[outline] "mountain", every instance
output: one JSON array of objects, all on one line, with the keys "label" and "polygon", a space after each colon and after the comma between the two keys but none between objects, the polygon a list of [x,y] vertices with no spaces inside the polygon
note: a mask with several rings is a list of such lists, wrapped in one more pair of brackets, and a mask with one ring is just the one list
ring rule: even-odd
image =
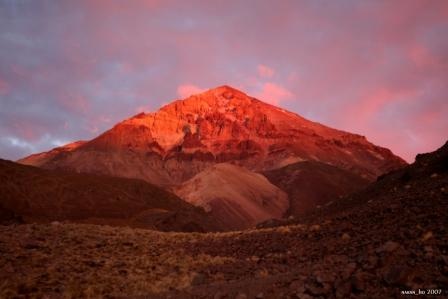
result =
[{"label": "mountain", "polygon": [[289,200],[289,207],[287,215],[292,216],[301,216],[307,212],[316,208],[333,202],[346,195],[365,187],[370,182],[362,177],[345,170],[331,165],[316,161],[305,161],[294,163],[278,169],[269,170],[262,173],[272,183],[287,193]]},{"label": "mountain", "polygon": [[[282,168],[287,172],[281,176],[278,171],[272,172],[271,180],[290,195],[291,211],[293,215],[337,198],[341,195],[364,186],[366,181],[372,181],[384,173],[406,165],[404,161],[389,150],[372,144],[365,137],[334,129],[306,119],[296,114],[263,102],[229,86],[221,86],[182,100],[175,101],[161,108],[156,112],[147,114],[141,113],[123,121],[99,136],[87,142],[81,141],[22,159],[20,163],[51,169],[141,179],[169,190],[181,186],[177,193],[185,200],[198,205],[212,207],[209,213],[220,219],[225,218],[228,225],[230,220],[235,221],[230,227],[241,228],[270,216],[277,218],[285,205],[283,196],[273,195],[279,202],[268,201],[268,206],[277,207],[270,213],[266,213],[267,209],[258,203],[255,209],[252,204],[260,198],[259,190],[253,194],[248,191],[258,184],[267,186],[265,181],[256,183],[251,179],[260,177],[241,170],[241,179],[251,181],[250,187],[242,188],[237,180],[227,180],[233,184],[219,194],[222,198],[213,197],[208,186],[198,184],[199,180],[217,186],[210,178],[205,179],[206,174],[219,181],[226,171],[214,165],[224,163],[231,164],[244,168],[250,172],[264,173]],[[292,179],[278,181],[274,176],[283,177],[288,176],[289,170],[288,165],[307,165],[306,175],[299,175],[296,180]],[[308,190],[294,190],[296,183]],[[307,160],[310,164],[296,164]]]},{"label": "mountain", "polygon": [[20,163],[25,165],[38,166],[44,165],[46,163],[52,160],[55,156],[62,155],[63,155],[74,150],[80,146],[86,143],[86,141],[77,141],[65,145],[60,147],[55,148],[47,152],[33,154],[25,158],[18,161]]},{"label": "mountain", "polygon": [[0,223],[5,223],[66,221],[115,225],[124,225],[168,231],[211,231],[220,229],[215,222],[204,211],[185,202],[176,196],[160,188],[141,180],[85,174],[67,173],[59,171],[39,169],[35,167],[22,165],[4,160],[0,160]]},{"label": "mountain", "polygon": [[3,297],[52,297],[191,298],[382,298],[415,297],[421,291],[433,290],[435,298],[447,298],[448,280],[448,148],[448,142],[436,152],[417,156],[415,163],[382,176],[367,188],[342,198],[284,226],[223,233],[195,234],[162,233],[146,230],[90,225],[70,224],[52,225],[44,224],[0,226],[0,291]]},{"label": "mountain", "polygon": [[301,161],[317,161],[345,169],[369,180],[374,180],[377,176],[406,164],[402,159],[392,154],[390,150],[371,144],[362,136],[330,128],[321,124],[310,121],[296,114],[260,101],[228,86],[221,86],[167,105],[156,112],[147,114],[142,113],[123,121],[91,141],[79,143],[68,150],[64,147],[43,154],[44,158],[35,155],[22,159],[20,163],[54,169],[60,168],[73,170],[78,172],[97,173],[134,178],[140,178],[160,186],[170,186],[180,184],[212,165],[217,163],[230,162],[244,167],[252,171],[262,171],[278,168]]},{"label": "mountain", "polygon": [[203,207],[212,217],[222,223],[224,227],[235,230],[253,227],[258,223],[270,219],[279,219],[283,217],[289,205],[288,198],[285,192],[273,185],[262,175],[238,166],[226,163],[219,163],[201,172],[174,189],[175,193],[186,201],[197,206]]}]

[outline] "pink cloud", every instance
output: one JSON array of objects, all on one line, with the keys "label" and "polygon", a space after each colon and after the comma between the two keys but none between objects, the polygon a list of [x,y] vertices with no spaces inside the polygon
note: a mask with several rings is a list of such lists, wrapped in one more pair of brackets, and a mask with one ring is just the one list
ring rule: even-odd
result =
[{"label": "pink cloud", "polygon": [[90,104],[89,100],[85,97],[81,95],[62,95],[59,99],[61,105],[67,109],[76,113],[79,113],[84,114],[88,112]]},{"label": "pink cloud", "polygon": [[[35,134],[49,134],[62,140],[88,138],[117,122],[149,107],[154,109],[178,96],[183,98],[207,88],[228,84],[275,105],[285,104],[289,110],[336,128],[365,135],[371,140],[409,159],[417,153],[435,149],[446,137],[448,122],[444,116],[448,114],[446,79],[448,75],[448,42],[443,36],[448,24],[448,1],[434,0],[429,3],[417,0],[395,1],[351,1],[347,7],[333,2],[322,4],[303,1],[285,1],[274,10],[272,5],[266,2],[249,9],[242,1],[227,1],[224,6],[212,1],[182,2],[142,0],[126,3],[99,0],[56,5],[58,14],[53,14],[54,9],[37,9],[32,5],[26,5],[18,11],[15,4],[5,4],[0,11],[6,32],[16,38],[3,42],[4,56],[0,64],[0,91],[2,106],[0,113],[0,135],[35,136],[11,125],[17,119],[39,124],[42,128]],[[66,120],[72,125],[69,130],[62,130],[56,125]],[[109,125],[97,120],[102,113],[111,117]],[[54,35],[53,23],[60,23],[60,34]],[[43,40],[42,48],[35,40]],[[73,97],[82,94],[86,99]],[[26,105],[17,104],[19,99]]]},{"label": "pink cloud", "polygon": [[[364,122],[368,122],[374,117],[376,113],[383,109],[385,105],[396,101],[400,99],[404,94],[404,92],[394,92],[388,89],[384,88],[380,88],[374,91],[363,97],[350,109],[351,111],[349,119],[353,122],[355,120]],[[345,114],[344,118],[348,118]]]},{"label": "pink cloud", "polygon": [[14,128],[14,131],[18,137],[27,141],[28,142],[33,142],[39,139],[42,133],[45,132],[45,128],[38,124],[25,120],[17,120],[12,123],[12,127]]},{"label": "pink cloud", "polygon": [[426,67],[436,65],[437,62],[436,62],[434,58],[428,50],[424,45],[416,44],[409,49],[408,52],[409,57],[414,64],[418,67]]},{"label": "pink cloud", "polygon": [[150,111],[150,106],[148,105],[140,105],[142,106],[138,106],[135,110],[135,112],[139,113],[143,112],[145,113]]},{"label": "pink cloud", "polygon": [[5,95],[9,93],[9,84],[5,81],[0,78],[0,95]]},{"label": "pink cloud", "polygon": [[[418,95],[416,90],[411,87],[403,88],[379,87],[377,88],[365,93],[349,106],[345,107],[347,113],[340,113],[334,117],[342,124],[346,123],[346,126],[357,126],[362,125],[367,127],[382,122],[381,115],[392,111],[392,107],[396,106],[406,107],[415,102]],[[407,117],[415,119],[417,115],[422,112],[416,111],[406,111]],[[385,134],[384,132],[379,131],[374,134],[379,135]]]},{"label": "pink cloud", "polygon": [[204,91],[205,90],[195,85],[189,84],[184,84],[177,87],[177,94],[181,99],[186,98],[194,94],[200,93]]},{"label": "pink cloud", "polygon": [[260,76],[264,78],[271,78],[274,74],[275,73],[273,69],[265,65],[261,65],[263,64],[259,65],[258,65],[257,69]]},{"label": "pink cloud", "polygon": [[294,96],[289,90],[282,86],[272,82],[268,82],[263,84],[262,89],[260,92],[256,93],[256,95],[259,99],[272,104],[274,105],[278,105],[279,103],[283,101],[292,99]]},{"label": "pink cloud", "polygon": [[99,122],[104,123],[110,123],[111,121],[111,120],[110,116],[106,115],[100,115],[98,118]]}]

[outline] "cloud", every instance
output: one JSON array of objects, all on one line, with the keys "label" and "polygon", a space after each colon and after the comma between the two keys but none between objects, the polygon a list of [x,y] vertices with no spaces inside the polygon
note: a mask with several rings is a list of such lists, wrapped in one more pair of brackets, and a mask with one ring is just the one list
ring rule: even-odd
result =
[{"label": "cloud", "polygon": [[141,112],[145,113],[149,112],[151,110],[149,105],[141,105],[143,106],[138,106],[135,110],[136,113],[143,113]]},{"label": "cloud", "polygon": [[274,74],[274,70],[271,68],[267,66],[260,64],[257,68],[259,76],[263,77],[264,78],[271,78]]},{"label": "cloud", "polygon": [[291,100],[294,96],[291,92],[282,86],[272,82],[268,82],[263,84],[261,89],[262,90],[257,93],[256,92],[256,97],[266,102],[270,103],[274,105],[279,105],[281,101],[282,102],[287,100]]},{"label": "cloud", "polygon": [[[392,90],[385,88],[379,88],[379,89],[370,91],[364,96],[360,97],[357,103],[351,107],[348,107],[346,115],[341,115],[339,116],[349,122],[348,125],[355,121],[359,123],[363,122],[366,123],[373,121],[379,118],[379,113],[387,109],[387,105],[391,103],[400,103],[400,101],[405,101],[410,98],[414,98],[413,90]],[[349,117],[346,117],[348,113]],[[341,122],[343,121],[341,118]]]},{"label": "cloud", "polygon": [[60,140],[51,138],[51,136],[47,134],[43,134],[39,139],[30,142],[25,139],[12,136],[6,136],[0,137],[0,146],[2,150],[0,154],[0,158],[14,160],[16,160],[25,156],[30,152],[42,151],[42,149],[49,145],[52,147],[58,147],[65,144],[70,142],[66,140]]},{"label": "cloud", "polygon": [[9,86],[7,82],[2,80],[0,77],[0,95],[6,95],[9,91]]},{"label": "cloud", "polygon": [[[8,136],[35,145],[33,151],[47,150],[53,146],[51,140],[69,140],[90,139],[145,107],[155,110],[163,103],[217,86],[227,84],[241,89],[249,94],[330,126],[364,135],[374,143],[387,147],[410,161],[417,153],[433,150],[442,144],[448,130],[448,108],[446,79],[448,75],[448,40],[445,36],[448,29],[448,2],[443,0],[423,1],[418,0],[321,2],[317,1],[283,1],[278,6],[269,1],[258,1],[255,7],[251,1],[157,1],[135,0],[125,4],[109,1],[58,1],[54,3],[38,3],[34,1],[0,1],[0,117],[0,136]],[[18,151],[13,151],[9,140],[0,142],[0,157],[16,157]],[[25,147],[19,153],[31,154],[31,148]],[[111,121],[102,121],[102,115]]]},{"label": "cloud", "polygon": [[88,99],[81,95],[67,95],[65,94],[60,96],[58,100],[64,108],[75,113],[87,113],[87,112],[89,108],[89,103]]},{"label": "cloud", "polygon": [[183,84],[177,87],[177,95],[181,98],[183,99],[195,94],[200,93],[204,91],[205,90],[195,85],[189,84]]}]

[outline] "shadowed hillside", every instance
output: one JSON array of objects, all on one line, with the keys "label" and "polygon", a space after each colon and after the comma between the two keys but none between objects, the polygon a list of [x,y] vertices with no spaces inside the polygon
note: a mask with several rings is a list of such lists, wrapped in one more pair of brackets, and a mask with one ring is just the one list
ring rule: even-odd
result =
[{"label": "shadowed hillside", "polygon": [[199,234],[162,233],[144,230],[73,224],[51,225],[25,225],[0,227],[0,279],[3,283],[0,289],[0,296],[9,297],[19,294],[26,296],[41,296],[45,294],[54,296],[95,297],[106,295],[114,297],[177,298],[394,298],[422,290],[431,289],[442,298],[447,296],[448,274],[448,193],[448,143],[443,148],[433,153],[418,156],[416,163],[384,176],[364,190],[322,208],[298,222],[285,226],[236,232]]},{"label": "shadowed hillside", "polygon": [[75,222],[94,223],[116,225],[126,225],[163,230],[186,231],[204,231],[214,230],[218,228],[203,211],[183,201],[176,196],[155,186],[141,180],[94,175],[69,173],[39,169],[35,167],[22,165],[0,159],[0,214],[2,222],[20,221],[31,222],[44,222],[69,220]]},{"label": "shadowed hillside", "polygon": [[303,215],[310,210],[323,205],[328,204],[337,200],[341,197],[360,189],[368,184],[368,180],[363,178],[348,171],[335,167],[331,165],[315,161],[305,161],[303,162],[295,163],[281,168],[263,172],[269,181],[287,193],[290,204],[288,215],[296,216]]}]

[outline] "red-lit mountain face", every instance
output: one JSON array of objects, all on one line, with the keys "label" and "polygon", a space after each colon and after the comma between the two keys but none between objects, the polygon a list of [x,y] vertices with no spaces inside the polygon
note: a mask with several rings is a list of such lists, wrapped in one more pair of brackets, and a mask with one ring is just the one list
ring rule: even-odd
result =
[{"label": "red-lit mountain face", "polygon": [[278,168],[304,160],[318,161],[335,166],[371,180],[384,173],[404,165],[404,161],[387,149],[371,144],[362,136],[341,131],[307,120],[296,114],[260,101],[228,86],[222,86],[166,105],[156,112],[147,114],[141,113],[122,122],[93,140],[66,148],[24,158],[18,162],[49,168],[59,168],[83,172],[108,174],[119,176],[144,179],[152,183],[163,186],[177,185],[189,179],[208,167],[217,163],[230,162],[254,171],[263,171]]}]

